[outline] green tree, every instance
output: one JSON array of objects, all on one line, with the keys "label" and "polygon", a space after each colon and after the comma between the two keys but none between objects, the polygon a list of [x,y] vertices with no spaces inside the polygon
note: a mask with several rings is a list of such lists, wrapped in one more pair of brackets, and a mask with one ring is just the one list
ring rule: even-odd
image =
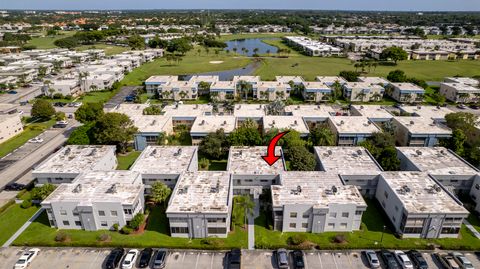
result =
[{"label": "green tree", "polygon": [[397,62],[403,60],[407,60],[408,56],[408,54],[403,48],[392,46],[394,47],[389,47],[384,49],[380,55],[380,59],[385,60],[390,60],[394,61],[395,64],[397,64]]},{"label": "green tree", "polygon": [[467,139],[467,143],[471,145],[475,145],[479,144],[479,139],[476,134],[476,124],[478,121],[478,116],[471,113],[465,112],[458,112],[454,113],[450,113],[445,116],[446,121],[446,125],[453,130],[460,130],[466,135]]},{"label": "green tree", "polygon": [[404,71],[400,70],[392,70],[394,71],[390,71],[387,77],[387,81],[388,80],[392,82],[405,82],[407,79],[407,77]]},{"label": "green tree", "polygon": [[64,38],[58,39],[54,41],[54,45],[58,47],[63,48],[72,49],[78,46],[78,39],[74,37],[68,37]]},{"label": "green tree", "polygon": [[204,156],[211,159],[220,159],[225,158],[228,153],[229,146],[223,129],[220,129],[213,133],[209,133],[201,142],[199,146],[199,151],[200,155]]},{"label": "green tree", "polygon": [[236,226],[246,225],[248,216],[253,216],[255,205],[255,204],[248,195],[241,195],[243,196],[239,196],[235,197],[234,204],[235,202],[234,208],[235,208],[232,215],[232,221]]},{"label": "green tree", "polygon": [[290,148],[299,147],[305,147],[306,145],[306,141],[302,139],[299,132],[295,130],[289,130],[289,132],[285,135],[281,139],[279,144],[285,149],[283,150],[289,150]]},{"label": "green tree", "polygon": [[358,81],[358,78],[360,75],[361,74],[355,71],[341,71],[339,74],[339,76],[344,78],[346,80],[350,82],[354,82]]},{"label": "green tree", "polygon": [[335,144],[335,137],[332,131],[328,128],[324,126],[316,126],[318,127],[312,129],[310,133],[310,138],[314,146],[334,146]]},{"label": "green tree", "polygon": [[154,182],[151,187],[151,193],[149,197],[149,200],[156,204],[161,204],[165,202],[170,195],[171,194],[171,190],[168,186],[161,182]]},{"label": "green tree", "polygon": [[171,40],[167,47],[167,51],[171,53],[177,52],[183,55],[184,55],[193,48],[190,41],[186,38],[177,38],[179,39],[175,39]]},{"label": "green tree", "polygon": [[91,142],[91,138],[90,131],[95,123],[88,123],[86,124],[76,128],[70,135],[66,143],[69,145],[88,145],[92,144]]},{"label": "green tree", "polygon": [[461,156],[464,156],[465,154],[464,146],[467,139],[467,137],[461,129],[456,129],[452,131],[452,136],[449,140],[449,142],[446,147],[452,150],[456,153]]},{"label": "green tree", "polygon": [[32,189],[30,193],[32,195],[30,196],[32,200],[39,200],[41,201],[47,198],[56,188],[56,186],[52,184],[48,183],[46,184],[45,184],[40,187],[36,187]]},{"label": "green tree", "polygon": [[145,108],[143,111],[143,115],[160,115],[162,114],[162,110],[161,106],[157,105],[150,105],[150,106]]},{"label": "green tree", "polygon": [[55,118],[58,122],[59,121],[65,120],[66,116],[64,112],[58,111],[60,112],[56,112],[55,114]]},{"label": "green tree", "polygon": [[314,155],[310,152],[303,146],[295,146],[285,150],[285,156],[286,160],[290,162],[290,170],[297,171],[315,171],[316,161]]},{"label": "green tree", "polygon": [[144,222],[145,218],[144,214],[140,213],[137,213],[132,219],[129,224],[128,226],[132,229],[134,230],[138,230],[142,224]]},{"label": "green tree", "polygon": [[389,146],[382,149],[380,154],[378,158],[379,163],[385,171],[398,171],[400,167],[400,161],[397,157],[397,153],[396,148],[392,146]]},{"label": "green tree", "polygon": [[35,118],[38,118],[42,120],[48,120],[55,114],[55,110],[51,103],[47,101],[42,99],[39,99],[35,101],[35,102],[32,106],[31,112],[31,116]]},{"label": "green tree", "polygon": [[262,144],[262,138],[258,130],[258,127],[252,126],[254,127],[241,126],[228,135],[227,140],[229,144],[229,145],[236,146],[258,146]]},{"label": "green tree", "polygon": [[145,39],[138,35],[132,35],[134,36],[130,36],[127,40],[127,42],[129,46],[133,50],[140,50],[145,48]]},{"label": "green tree", "polygon": [[104,115],[103,104],[104,103],[83,103],[77,110],[75,113],[75,119],[80,122],[82,123],[86,123],[96,121],[101,117]]},{"label": "green tree", "polygon": [[119,113],[107,113],[102,116],[97,121],[92,129],[93,137],[93,141],[98,144],[111,145],[116,145],[119,152],[125,153],[129,142],[133,140],[133,137],[138,131],[137,127],[134,126],[133,122],[127,115]]}]

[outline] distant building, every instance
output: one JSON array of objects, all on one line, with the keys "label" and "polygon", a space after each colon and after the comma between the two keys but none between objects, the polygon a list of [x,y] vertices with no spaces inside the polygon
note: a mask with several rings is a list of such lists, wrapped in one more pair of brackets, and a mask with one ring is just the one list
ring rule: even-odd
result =
[{"label": "distant building", "polygon": [[440,142],[440,140],[451,137],[452,131],[446,126],[431,119],[420,117],[394,117],[391,124],[394,126],[396,141],[399,146],[423,146],[430,147],[437,146]]},{"label": "distant building", "polygon": [[377,132],[381,132],[380,128],[367,118],[365,117],[333,116],[335,117],[329,117],[328,121],[328,125],[334,134],[336,143],[339,146],[354,146],[363,141]]},{"label": "distant building", "polygon": [[0,115],[0,144],[19,134],[23,131],[23,125],[21,121],[20,117],[18,113],[13,113],[15,114],[4,114]]},{"label": "distant building", "polygon": [[425,92],[424,89],[411,83],[390,83],[387,89],[387,91],[392,98],[398,102],[405,103],[418,103],[423,102],[423,97]]},{"label": "distant building", "polygon": [[444,95],[447,100],[457,103],[471,103],[480,101],[480,88],[475,87],[467,84],[453,83],[440,83],[440,94]]}]

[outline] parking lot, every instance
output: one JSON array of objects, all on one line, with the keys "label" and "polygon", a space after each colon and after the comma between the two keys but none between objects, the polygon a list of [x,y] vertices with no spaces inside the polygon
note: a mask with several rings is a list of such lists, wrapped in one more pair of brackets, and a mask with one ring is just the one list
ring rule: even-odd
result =
[{"label": "parking lot", "polygon": [[[63,268],[75,269],[104,268],[105,259],[110,252],[110,249],[76,248],[41,248],[39,255],[33,261],[30,268],[40,269]],[[359,269],[368,268],[365,258],[361,255],[361,251],[307,251],[305,254],[305,260],[306,268],[313,269]],[[166,269],[217,269],[224,268],[225,260],[225,252],[218,251],[170,250],[168,255]],[[249,251],[244,250],[242,256],[242,268],[249,269],[266,269],[277,268],[275,256],[272,251],[265,251],[261,250]],[[24,250],[29,248],[22,248],[12,247],[0,249],[0,263],[3,268],[12,268],[16,261]],[[432,259],[431,252],[422,252],[429,265],[429,268],[436,268],[441,269],[438,263]],[[473,264],[476,268],[480,268],[480,260],[472,253],[465,253],[465,255]]]}]

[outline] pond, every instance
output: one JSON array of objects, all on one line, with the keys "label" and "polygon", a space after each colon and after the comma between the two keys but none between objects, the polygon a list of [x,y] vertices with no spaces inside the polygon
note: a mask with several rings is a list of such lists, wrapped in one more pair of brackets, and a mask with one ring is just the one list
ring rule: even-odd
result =
[{"label": "pond", "polygon": [[[256,69],[261,65],[260,62],[255,61],[242,68],[233,69],[229,70],[217,71],[202,73],[198,73],[193,75],[203,75],[210,76],[212,75],[219,76],[219,80],[222,80],[227,81],[232,80],[234,76],[238,76],[249,75],[253,74]],[[193,76],[191,75],[184,75],[179,77],[180,80],[188,80]]]},{"label": "pond", "polygon": [[[224,50],[229,50],[230,52],[234,52],[234,48],[236,48],[236,53],[249,56],[253,56],[255,48],[259,49],[258,50],[257,54],[265,54],[269,53],[273,54],[277,53],[277,47],[269,45],[263,42],[261,38],[250,38],[246,39],[240,39],[236,40],[226,41],[227,46]],[[279,39],[277,38],[263,38],[266,39]],[[246,50],[242,50],[243,47]]]}]

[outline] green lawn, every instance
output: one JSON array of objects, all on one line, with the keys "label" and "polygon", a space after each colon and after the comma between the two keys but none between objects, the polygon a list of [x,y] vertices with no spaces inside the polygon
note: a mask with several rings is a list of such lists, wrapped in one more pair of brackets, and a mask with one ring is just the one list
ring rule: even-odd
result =
[{"label": "green lawn", "polygon": [[89,92],[77,99],[78,102],[105,102],[111,99],[118,91],[112,90],[114,91],[101,91]]},{"label": "green lawn", "polygon": [[118,155],[117,157],[118,163],[117,170],[128,170],[135,161],[139,156],[141,153],[141,151],[133,151],[125,155]]},{"label": "green lawn", "polygon": [[49,121],[29,124],[28,126],[24,127],[24,131],[19,134],[0,144],[0,158],[6,155],[21,146],[25,144],[28,140],[37,136],[45,130],[49,128],[55,124],[55,120],[51,120]]},{"label": "green lawn", "polygon": [[209,171],[226,171],[227,164],[227,160],[210,160],[210,166],[208,168]]},{"label": "green lawn", "polygon": [[5,212],[0,213],[0,231],[2,231],[0,234],[0,246],[7,241],[25,222],[33,216],[38,209],[37,207],[33,206],[27,209],[22,209],[19,204],[14,204],[4,211]]},{"label": "green lawn", "polygon": [[108,56],[122,53],[123,52],[130,50],[130,48],[126,47],[117,46],[113,45],[100,44],[96,44],[94,45],[86,45],[80,46],[75,49],[78,51],[82,51],[90,49],[101,49],[105,50],[106,55]]},{"label": "green lawn", "polygon": [[[338,75],[341,70],[355,70],[352,63],[349,59],[344,58],[324,57],[310,57],[301,55],[295,56],[293,50],[289,58],[264,58],[263,64],[255,72],[256,75],[260,75],[263,80],[274,80],[277,75],[297,75],[302,76],[307,80],[314,80],[316,76],[321,76]],[[463,76],[471,76],[480,75],[480,61],[468,60],[463,60],[459,61],[405,61],[399,62],[397,66],[379,66],[367,74],[367,76],[381,76],[386,77],[390,71],[398,69],[405,71],[408,76],[429,81],[442,81],[444,77],[460,75]]]},{"label": "green lawn", "polygon": [[29,45],[33,45],[37,47],[37,49],[49,49],[56,48],[56,47],[53,42],[59,39],[74,35],[76,31],[67,31],[65,32],[60,32],[60,35],[55,36],[35,37],[30,40],[27,44]]},{"label": "green lawn", "polygon": [[[152,62],[143,65],[129,73],[121,82],[122,85],[140,85],[149,77],[153,75],[184,75],[202,73],[207,72],[229,70],[243,67],[247,65],[251,62],[250,58],[239,56],[234,56],[223,51],[221,51],[217,56],[212,48],[208,55],[204,49],[197,46],[192,51],[188,52],[178,64],[175,62],[167,62],[165,58],[159,58]],[[209,63],[213,61],[221,61],[221,63]],[[196,52],[201,48],[201,53]]]},{"label": "green lawn", "polygon": [[[54,239],[58,230],[50,227],[46,213],[44,213],[21,234],[14,243],[14,245],[21,246],[72,246],[95,247],[123,247],[132,248],[159,247],[189,249],[228,249],[236,247],[243,248],[247,248],[247,232],[238,227],[225,239],[213,239],[209,240],[195,239],[191,240],[184,238],[174,238],[169,236],[169,229],[167,217],[160,208],[156,207],[151,211],[148,224],[144,233],[140,234],[124,235],[117,232],[109,231],[96,231],[92,232],[79,230],[63,230],[71,239],[67,242],[56,242]],[[105,233],[111,235],[111,240],[107,242],[100,242],[97,240],[98,236]]]},{"label": "green lawn", "polygon": [[[371,201],[367,201],[368,205],[367,211],[363,215],[362,229],[359,231],[343,233],[339,232],[328,232],[319,234],[303,233],[306,237],[307,241],[320,249],[367,249],[372,248],[376,249],[380,248],[395,249],[425,249],[429,248],[429,244],[434,244],[443,249],[478,249],[480,246],[480,241],[464,226],[462,226],[459,239],[434,239],[430,240],[409,238],[410,239],[399,239],[393,235],[391,231],[387,227],[381,242],[383,225],[389,226],[386,222],[381,212],[381,208]],[[311,247],[310,243],[304,246],[293,246],[288,244],[289,238],[297,233],[273,231],[267,228],[267,218],[263,215],[255,220],[255,240],[256,248],[264,248],[273,249],[282,247],[295,248]],[[334,243],[333,239],[338,235],[343,235],[346,241],[343,243]]]}]

